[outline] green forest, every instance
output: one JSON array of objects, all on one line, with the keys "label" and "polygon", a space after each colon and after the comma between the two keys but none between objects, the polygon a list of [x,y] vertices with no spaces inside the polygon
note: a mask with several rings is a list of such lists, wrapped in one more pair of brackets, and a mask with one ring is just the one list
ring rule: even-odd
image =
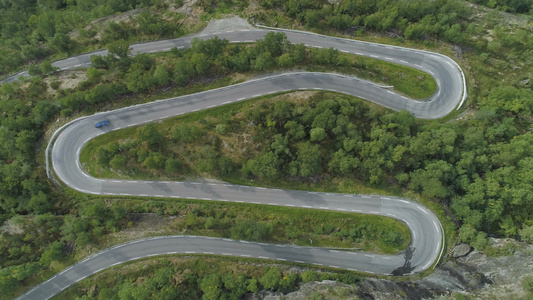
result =
[{"label": "green forest", "polygon": [[[134,42],[179,37],[200,30],[208,19],[236,14],[258,23],[441,52],[455,59],[466,73],[469,97],[461,113],[436,121],[416,120],[407,112],[394,112],[345,95],[323,92],[289,93],[214,109],[100,137],[86,147],[82,156],[91,174],[123,178],[170,178],[211,177],[244,184],[345,192],[354,190],[397,195],[417,200],[437,210],[453,240],[467,242],[478,250],[488,249],[488,236],[509,237],[533,243],[533,174],[529,167],[533,165],[532,113],[533,33],[531,26],[533,0],[446,1],[369,1],[347,0],[332,4],[324,0],[289,1],[263,0],[251,5],[246,1],[198,0],[190,17],[178,10],[184,1],[138,0],[5,0],[0,2],[0,76],[5,77],[28,68],[33,77],[0,86],[0,221],[4,224],[0,237],[0,299],[12,298],[94,251],[113,244],[109,237],[131,227],[136,213],[156,213],[161,216],[186,215],[182,227],[192,233],[262,241],[297,242],[306,239],[305,225],[276,236],[278,226],[291,217],[258,221],[235,213],[240,207],[228,208],[228,216],[217,214],[212,206],[189,202],[176,204],[154,199],[117,199],[77,194],[45,178],[44,150],[52,132],[63,124],[82,115],[195,92],[239,82],[266,73],[297,69],[327,72],[335,71],[395,86],[396,91],[421,100],[435,92],[436,84],[429,75],[392,64],[345,54],[332,49],[312,49],[288,43],[283,34],[269,34],[265,39],[250,45],[229,44],[225,39],[194,40],[191,49],[130,57],[129,45]],[[274,267],[265,273],[255,270],[204,277],[202,266],[191,266],[192,274],[174,288],[208,300],[265,289],[289,292],[309,278]],[[338,225],[339,232],[330,225],[309,229],[326,245],[349,247],[355,245],[377,252],[395,252],[409,241],[404,227],[392,223],[374,235],[368,234],[384,224],[383,220],[354,219]],[[92,57],[92,68],[62,72],[51,66],[51,61],[102,48],[110,50],[107,57]],[[163,290],[175,265],[164,269],[146,271],[160,273],[161,280],[147,283],[146,289]],[[319,272],[319,276],[356,284],[358,279],[348,274]],[[136,286],[126,274],[121,280],[125,300]],[[344,216],[312,216],[327,224],[336,224]],[[267,283],[266,276],[288,278],[290,282]],[[133,10],[137,12],[119,21],[106,19]],[[106,294],[84,294],[85,299],[104,299]],[[225,288],[209,291],[210,280]],[[300,212],[302,224],[310,221]],[[227,274],[238,278],[233,283]],[[253,227],[253,231],[238,230]]]}]

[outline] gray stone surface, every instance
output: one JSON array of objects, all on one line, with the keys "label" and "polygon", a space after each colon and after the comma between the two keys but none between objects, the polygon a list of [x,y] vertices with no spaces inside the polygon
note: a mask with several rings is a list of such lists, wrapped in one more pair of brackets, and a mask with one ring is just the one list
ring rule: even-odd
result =
[{"label": "gray stone surface", "polygon": [[452,257],[456,258],[464,256],[470,253],[471,249],[470,245],[463,243],[459,243],[461,244],[456,245],[453,250],[452,253]]},{"label": "gray stone surface", "polygon": [[314,282],[306,283],[297,291],[283,296],[278,293],[265,292],[254,295],[250,298],[255,300],[264,299],[312,299],[318,295],[322,297],[317,299],[338,299],[338,295],[343,295],[345,299],[370,299],[374,300],[419,299],[455,299],[453,295],[457,293],[468,295],[469,299],[519,299],[526,296],[522,283],[525,276],[533,276],[533,246],[517,242],[511,239],[496,239],[490,238],[490,246],[500,249],[507,249],[511,243],[516,249],[509,256],[490,257],[479,251],[473,251],[465,256],[449,260],[438,267],[431,275],[416,281],[408,281],[368,278],[354,286],[347,285],[332,281]]}]

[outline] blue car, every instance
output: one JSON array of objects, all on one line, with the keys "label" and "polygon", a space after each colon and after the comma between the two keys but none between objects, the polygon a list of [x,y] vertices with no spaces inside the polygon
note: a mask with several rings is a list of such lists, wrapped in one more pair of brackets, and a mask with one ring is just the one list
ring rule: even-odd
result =
[{"label": "blue car", "polygon": [[96,123],[95,127],[98,128],[102,128],[100,127],[107,126],[109,124],[108,120],[103,120],[103,121]]}]

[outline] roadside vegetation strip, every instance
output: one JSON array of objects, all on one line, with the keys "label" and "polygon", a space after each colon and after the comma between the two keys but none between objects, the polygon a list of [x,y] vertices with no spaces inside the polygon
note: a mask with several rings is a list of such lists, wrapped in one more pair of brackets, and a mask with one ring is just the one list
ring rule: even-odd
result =
[{"label": "roadside vegetation strip", "polygon": [[[268,261],[266,256],[258,259],[229,256],[207,256],[199,254],[189,254],[185,255],[148,258],[128,263],[118,268],[112,268],[105,272],[79,282],[56,296],[63,299],[72,299],[79,296],[79,290],[89,290],[93,286],[99,286],[99,294],[112,296],[132,288],[130,283],[135,281],[139,278],[147,278],[144,283],[138,283],[136,291],[138,296],[147,291],[172,298],[180,297],[192,299],[201,297],[195,290],[215,293],[230,298],[240,299],[248,292],[257,292],[266,287],[280,292],[287,293],[295,290],[298,284],[312,281],[335,280],[348,284],[353,284],[361,280],[360,275],[350,271],[337,270],[316,266],[311,270],[293,270],[299,267],[298,263],[285,262],[281,264],[274,260]],[[218,284],[216,289],[211,289],[205,284],[210,281]],[[182,280],[177,287],[171,288],[173,280]],[[153,288],[158,285],[164,286],[160,289]]]},{"label": "roadside vegetation strip", "polygon": [[[283,61],[275,57],[275,63],[260,71],[272,71],[281,72],[292,69],[306,69],[310,71],[327,72],[333,71],[348,75],[354,75],[364,79],[376,82],[384,86],[389,86],[396,91],[413,99],[427,99],[436,92],[437,86],[435,79],[427,73],[412,67],[384,60],[341,52],[336,50],[311,48],[307,47],[305,59],[297,62],[293,57],[292,50],[283,53],[290,56],[285,56]],[[182,49],[183,54],[177,57],[173,49],[170,53],[167,49],[149,55],[155,57],[158,62],[162,62],[167,67],[175,63],[190,57],[190,53],[201,53],[198,46],[194,49]],[[226,50],[221,52],[218,58],[203,57],[212,65],[216,65],[221,57],[227,57],[228,46]],[[243,72],[248,78],[258,74],[256,69],[250,70],[233,70],[233,72]],[[212,66],[209,70],[212,76],[221,72]],[[240,52],[248,50],[248,46],[242,44]],[[142,58],[138,58],[139,62],[145,64],[146,60],[143,55]],[[93,86],[99,81],[91,80]],[[209,47],[209,43],[205,43],[202,47]],[[101,66],[93,65],[93,67],[101,68]],[[135,92],[143,91],[146,87]],[[151,70],[142,70],[147,73]],[[116,78],[120,81],[125,78]],[[91,67],[91,62],[86,64]],[[135,61],[135,56],[131,59]]]},{"label": "roadside vegetation strip", "polygon": [[[357,249],[378,254],[395,254],[406,248],[410,241],[409,229],[401,222],[392,218],[331,210],[322,210],[294,207],[289,210],[280,206],[213,201],[208,202],[196,200],[174,199],[170,200],[133,197],[115,199],[116,205],[121,205],[129,211],[140,213],[156,213],[161,216],[161,223],[165,225],[152,234],[161,235],[170,235],[174,232],[184,232],[189,235],[201,235],[239,240],[305,246],[332,248]],[[110,246],[115,243],[124,242],[120,237],[116,237],[104,245]]]}]

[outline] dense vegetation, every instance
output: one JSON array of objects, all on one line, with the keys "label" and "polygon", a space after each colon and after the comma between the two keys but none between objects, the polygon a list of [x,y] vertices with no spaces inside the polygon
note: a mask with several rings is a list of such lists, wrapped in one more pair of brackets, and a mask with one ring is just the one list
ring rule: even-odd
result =
[{"label": "dense vegetation", "polygon": [[164,18],[159,14],[153,14],[148,10],[144,10],[137,15],[134,24],[122,21],[105,23],[103,28],[89,22],[95,19],[138,8],[145,8],[151,6],[153,10],[161,10],[163,13],[168,5],[165,1],[153,0],[103,0],[81,1],[51,0],[8,0],[0,2],[0,74],[12,73],[20,66],[27,63],[39,62],[50,56],[57,57],[63,57],[93,49],[98,49],[116,40],[121,39],[132,41],[178,36],[183,33],[174,17],[184,18],[178,14],[170,18]]},{"label": "dense vegetation", "polygon": [[[520,237],[532,242],[533,230],[531,217],[532,185],[528,180],[530,154],[528,150],[532,141],[530,131],[533,94],[529,77],[533,67],[533,33],[530,27],[507,21],[507,17],[496,10],[483,13],[460,1],[438,1],[434,2],[414,1],[342,1],[333,5],[323,0],[297,1],[264,1],[259,3],[267,10],[257,16],[256,21],[284,26],[297,26],[302,23],[306,28],[321,32],[336,32],[361,34],[382,32],[395,37],[400,44],[407,40],[424,40],[425,46],[438,46],[434,38],[454,43],[453,52],[460,56],[469,70],[471,88],[469,90],[471,106],[476,111],[465,121],[441,124],[413,122],[404,133],[397,133],[397,119],[401,114],[394,113],[384,119],[374,116],[366,120],[373,127],[352,154],[346,151],[333,132],[314,127],[310,120],[303,123],[305,135],[300,142],[317,143],[310,134],[323,137],[330,142],[336,142],[337,148],[329,154],[321,152],[322,164],[314,169],[320,174],[329,168],[329,161],[335,153],[347,170],[353,168],[351,175],[368,184],[388,182],[393,178],[401,185],[449,207],[460,226],[459,237],[481,249],[486,247],[486,234]],[[530,1],[499,2],[491,1],[487,5],[509,11],[530,12]],[[286,174],[301,176],[298,157],[298,144],[292,144],[291,162],[284,164]],[[251,160],[243,170],[260,175],[256,162],[267,159],[276,163],[276,158],[265,149],[264,153]],[[287,127],[280,132],[282,139],[289,136]],[[403,134],[413,137],[402,141]],[[268,110],[262,118],[270,116]],[[211,8],[218,8],[211,2]]]},{"label": "dense vegetation", "polygon": [[[138,171],[148,170],[151,176],[174,176],[205,174],[254,183],[307,186],[333,190],[345,182],[396,192],[400,187],[446,208],[459,227],[459,238],[481,249],[486,246],[486,234],[521,238],[533,242],[531,157],[533,140],[530,132],[533,104],[530,78],[533,66],[533,33],[522,16],[512,15],[512,23],[496,10],[483,11],[459,1],[341,1],[334,5],[322,0],[292,1],[259,1],[263,9],[250,13],[261,23],[365,38],[395,44],[436,49],[454,57],[467,73],[470,107],[463,119],[446,123],[414,121],[408,114],[389,112],[340,95],[317,93],[307,104],[287,101],[272,105],[251,104],[245,112],[214,117],[204,113],[205,122],[192,122],[188,125],[173,124],[175,131],[160,133],[174,143],[197,129],[205,131],[203,150],[189,160],[164,149],[170,144],[161,143],[155,152],[165,155],[164,169],[157,155],[139,162],[138,155],[146,141],[130,145],[138,157],[119,157],[110,149],[108,157],[118,171],[121,164],[138,165]],[[310,50],[283,42],[283,37],[273,36],[255,46],[227,45],[223,40],[197,41],[194,49],[164,55],[128,57],[128,44],[134,41],[183,35],[184,29],[176,27],[185,16],[165,14],[168,1],[46,1],[0,1],[0,74],[10,74],[33,62],[30,72],[39,75],[23,82],[0,85],[0,221],[7,221],[0,237],[0,297],[10,297],[15,289],[38,283],[98,246],[107,237],[131,224],[132,212],[156,212],[170,216],[172,212],[155,200],[135,208],[119,201],[108,201],[55,188],[45,179],[42,155],[45,132],[57,127],[53,121],[67,117],[201,90],[236,81],[231,74],[247,71],[251,74],[319,63],[318,70],[340,70],[377,81],[389,82],[398,78],[390,72],[404,72],[368,60],[351,58],[330,49]],[[72,71],[70,79],[54,72],[49,60],[107,46],[116,56],[93,60],[94,66],[84,74]],[[250,11],[247,1],[219,1],[201,0],[202,18],[209,19],[213,14]],[[251,130],[252,143],[264,148],[248,147],[249,152],[239,160],[231,156],[225,144],[236,130]],[[506,11],[531,14],[531,1],[491,1],[477,2]],[[187,208],[182,211],[193,221],[190,230],[211,227],[217,216]],[[132,9],[149,7],[125,22],[90,23],[93,19]],[[349,225],[338,231],[323,227],[322,232],[358,240]],[[197,279],[187,286],[198,295],[203,293]],[[76,87],[65,89],[63,81],[82,81]],[[431,89],[431,82],[423,79],[414,86]],[[277,164],[279,169],[262,167],[262,162]],[[256,225],[259,233],[269,232],[262,225]],[[252,124],[236,122],[240,116]],[[411,92],[411,86],[405,85],[404,93]],[[400,244],[393,236],[388,242]],[[118,176],[133,176],[125,171]]]},{"label": "dense vegetation", "polygon": [[[111,270],[90,280],[83,281],[61,294],[61,298],[92,299],[108,299],[112,298],[125,299],[204,299],[208,300],[223,299],[242,299],[246,293],[264,290],[287,293],[296,290],[299,284],[311,281],[334,280],[349,284],[353,284],[361,280],[351,272],[341,273],[333,273],[322,271],[307,270],[300,272],[266,264],[263,260],[259,266],[256,261],[249,259],[247,264],[236,265],[233,259],[225,257],[193,257],[151,259],[132,264],[130,272],[124,272],[120,270]],[[318,292],[316,299],[323,299]],[[336,293],[342,296],[342,290]]]}]

